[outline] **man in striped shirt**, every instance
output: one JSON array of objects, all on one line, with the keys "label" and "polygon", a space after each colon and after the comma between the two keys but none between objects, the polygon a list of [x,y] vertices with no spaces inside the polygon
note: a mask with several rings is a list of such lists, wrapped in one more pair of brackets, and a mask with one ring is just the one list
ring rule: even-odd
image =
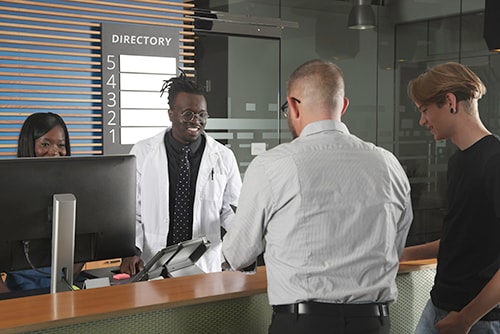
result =
[{"label": "man in striped shirt", "polygon": [[399,261],[413,216],[412,212],[409,181],[401,165],[392,153],[358,138],[350,133],[341,119],[349,104],[344,94],[343,74],[335,64],[321,60],[313,60],[301,65],[289,77],[287,102],[281,107],[288,119],[290,131],[295,138],[292,142],[280,145],[254,159],[247,169],[234,224],[223,241],[223,253],[229,265],[236,270],[249,266],[263,251],[267,270],[269,303],[273,306],[273,319],[269,333],[389,333],[390,323],[387,305],[397,298],[396,278]]}]

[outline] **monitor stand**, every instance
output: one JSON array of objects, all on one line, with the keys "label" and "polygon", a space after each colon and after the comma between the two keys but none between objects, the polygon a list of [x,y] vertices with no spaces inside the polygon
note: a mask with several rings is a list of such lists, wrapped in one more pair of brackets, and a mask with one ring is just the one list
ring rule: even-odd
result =
[{"label": "monitor stand", "polygon": [[51,269],[51,288],[50,290],[52,294],[63,291],[68,291],[72,290],[73,282],[74,245],[75,233],[76,207],[76,197],[72,194],[54,194],[53,199],[52,256]]}]

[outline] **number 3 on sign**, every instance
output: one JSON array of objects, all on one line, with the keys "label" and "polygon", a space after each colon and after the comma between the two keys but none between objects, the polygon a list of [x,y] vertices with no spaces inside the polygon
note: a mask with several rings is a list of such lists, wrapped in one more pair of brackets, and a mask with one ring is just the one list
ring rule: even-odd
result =
[{"label": "number 3 on sign", "polygon": [[116,94],[113,92],[108,92],[107,94],[108,98],[108,102],[107,107],[111,107],[111,108],[116,106]]}]

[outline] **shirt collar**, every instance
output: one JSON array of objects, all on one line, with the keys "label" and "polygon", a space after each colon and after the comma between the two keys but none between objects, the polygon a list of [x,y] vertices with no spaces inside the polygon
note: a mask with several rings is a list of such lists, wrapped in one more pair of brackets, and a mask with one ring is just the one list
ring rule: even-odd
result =
[{"label": "shirt collar", "polygon": [[310,123],[304,127],[300,135],[300,137],[306,136],[314,134],[325,131],[336,131],[341,132],[346,134],[350,134],[349,130],[345,124],[339,121],[333,120],[321,120],[323,121],[318,121]]},{"label": "shirt collar", "polygon": [[[167,134],[167,139],[170,144],[174,150],[178,153],[182,151],[182,147],[186,146],[176,140],[175,139],[172,134],[172,131],[168,131]],[[191,150],[191,154],[195,154],[198,150],[200,147],[202,141],[201,134],[195,141],[188,144]]]}]

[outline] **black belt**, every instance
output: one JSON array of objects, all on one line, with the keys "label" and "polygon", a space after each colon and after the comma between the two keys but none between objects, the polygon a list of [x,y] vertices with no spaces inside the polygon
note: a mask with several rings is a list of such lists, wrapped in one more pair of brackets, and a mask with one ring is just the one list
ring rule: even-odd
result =
[{"label": "black belt", "polygon": [[389,316],[389,308],[387,304],[338,304],[314,302],[303,302],[294,304],[278,305],[273,305],[273,311],[277,313],[304,315],[325,315],[341,317],[372,317]]}]

